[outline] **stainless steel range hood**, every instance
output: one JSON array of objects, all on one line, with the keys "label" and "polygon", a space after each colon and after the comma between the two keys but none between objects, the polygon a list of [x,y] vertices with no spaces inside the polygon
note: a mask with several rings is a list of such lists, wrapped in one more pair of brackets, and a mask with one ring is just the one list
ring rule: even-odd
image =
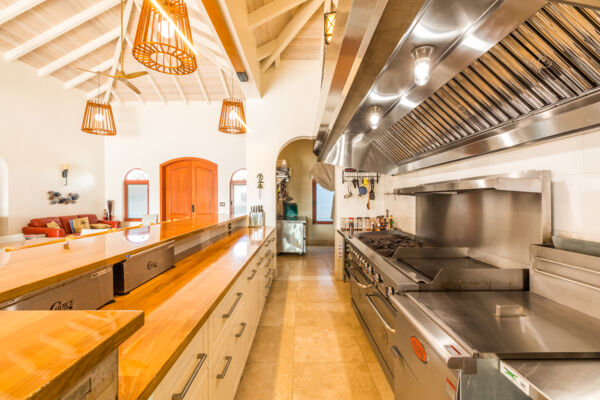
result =
[{"label": "stainless steel range hood", "polygon": [[[590,1],[562,2],[504,0],[431,0],[426,2],[384,66],[360,99],[346,97],[342,109],[354,109],[353,114],[340,112],[328,130],[319,132],[317,152],[321,161],[390,174],[399,173],[454,161],[600,125],[600,9]],[[411,50],[422,45],[433,45],[432,76],[427,86],[419,87],[413,84]],[[368,122],[368,107],[378,104],[384,112],[378,129],[370,129]],[[366,87],[366,83],[359,70],[351,88]],[[376,46],[377,30],[369,46]]]}]

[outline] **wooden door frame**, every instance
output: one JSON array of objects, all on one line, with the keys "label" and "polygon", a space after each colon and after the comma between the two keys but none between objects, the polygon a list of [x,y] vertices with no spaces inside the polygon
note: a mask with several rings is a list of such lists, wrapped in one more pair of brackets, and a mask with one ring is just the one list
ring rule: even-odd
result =
[{"label": "wooden door frame", "polygon": [[[217,170],[217,188],[218,186],[218,164],[206,159],[195,157],[181,157],[173,159],[164,162],[160,164],[159,169],[160,193],[160,221],[164,221],[166,214],[166,207],[165,194],[166,180],[165,171],[168,166],[174,163],[185,161],[200,161],[205,163],[210,164],[215,166]],[[217,208],[218,210],[218,203]]]}]

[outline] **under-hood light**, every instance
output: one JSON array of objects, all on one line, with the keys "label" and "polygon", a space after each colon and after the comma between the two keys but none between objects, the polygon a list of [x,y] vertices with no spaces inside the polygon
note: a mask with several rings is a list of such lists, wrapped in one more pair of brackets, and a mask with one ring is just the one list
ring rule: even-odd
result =
[{"label": "under-hood light", "polygon": [[378,128],[381,117],[381,107],[376,105],[373,105],[369,107],[369,121],[371,129],[376,129]]},{"label": "under-hood light", "polygon": [[414,62],[414,78],[415,84],[419,86],[423,86],[427,84],[430,78],[430,71],[431,67],[430,63],[430,59],[433,48],[432,46],[423,46],[416,48],[411,52]]}]

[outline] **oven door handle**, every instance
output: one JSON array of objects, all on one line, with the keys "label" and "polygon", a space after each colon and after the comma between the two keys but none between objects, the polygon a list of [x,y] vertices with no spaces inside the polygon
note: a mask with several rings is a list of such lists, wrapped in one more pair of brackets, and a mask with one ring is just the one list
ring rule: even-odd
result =
[{"label": "oven door handle", "polygon": [[368,294],[367,293],[366,298],[368,302],[371,306],[376,314],[383,324],[384,326],[390,333],[395,334],[396,330],[391,327],[377,308],[375,304],[371,299],[371,296],[377,296],[375,295]]},{"label": "oven door handle", "polygon": [[353,269],[355,268],[351,267],[349,269],[348,267],[348,272],[351,278],[359,288],[366,289],[373,287],[373,284],[365,285],[359,282],[359,281],[354,274]]}]

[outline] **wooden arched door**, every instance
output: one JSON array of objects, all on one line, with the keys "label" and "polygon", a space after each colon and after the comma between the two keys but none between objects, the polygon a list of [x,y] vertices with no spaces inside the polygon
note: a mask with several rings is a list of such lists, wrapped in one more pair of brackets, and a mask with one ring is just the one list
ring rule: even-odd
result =
[{"label": "wooden arched door", "polygon": [[160,165],[161,195],[161,220],[190,217],[202,215],[214,215],[218,213],[218,165],[205,159],[189,157],[170,160]]}]

